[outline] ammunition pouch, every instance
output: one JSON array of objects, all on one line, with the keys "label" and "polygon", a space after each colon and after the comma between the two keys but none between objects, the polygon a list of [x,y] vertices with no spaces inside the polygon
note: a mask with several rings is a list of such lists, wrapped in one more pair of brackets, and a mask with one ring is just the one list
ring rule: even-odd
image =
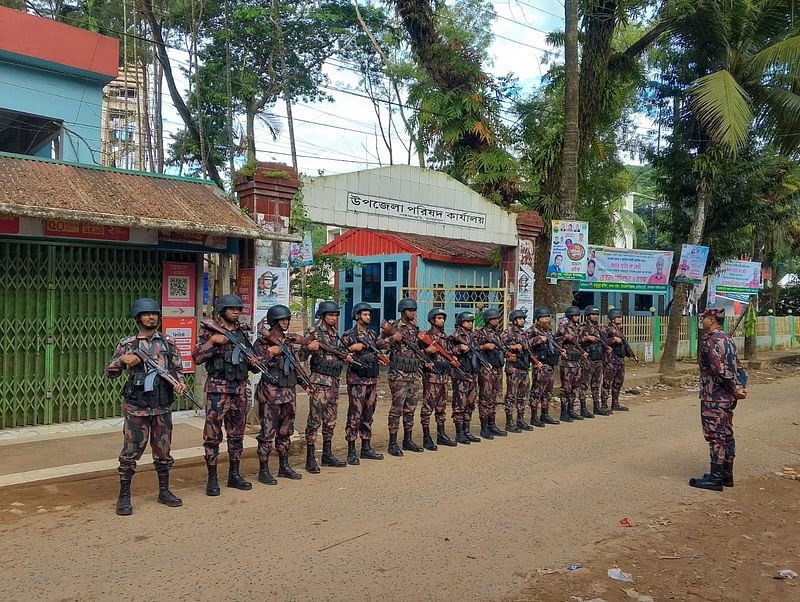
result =
[{"label": "ammunition pouch", "polygon": [[215,356],[211,361],[206,364],[208,376],[213,378],[225,380],[231,382],[240,382],[247,380],[249,371],[246,357],[242,354],[238,364],[234,364],[232,360],[233,353],[233,349],[227,349],[223,354]]},{"label": "ammunition pouch", "polygon": [[294,369],[289,366],[287,361],[283,356],[279,356],[272,359],[268,366],[268,373],[277,380],[276,386],[281,387],[294,387],[297,383],[297,376]]},{"label": "ammunition pouch", "polygon": [[521,352],[515,352],[517,359],[512,363],[514,368],[525,371],[529,370],[531,365],[531,357],[529,352],[525,351]]},{"label": "ammunition pouch", "polygon": [[484,352],[485,356],[490,365],[494,368],[499,368],[503,367],[504,363],[504,359],[503,354],[499,349]]},{"label": "ammunition pouch", "polygon": [[618,344],[611,344],[613,355],[620,358],[626,358],[626,347],[624,343],[620,343]]},{"label": "ammunition pouch", "polygon": [[559,362],[559,355],[554,349],[551,353],[546,344],[536,348],[535,354],[537,358],[541,363],[546,364],[552,366],[556,366]]},{"label": "ammunition pouch", "polygon": [[174,388],[154,371],[148,372],[136,369],[124,386],[122,393],[125,399],[134,406],[154,408],[161,407],[169,407],[174,401]]},{"label": "ammunition pouch", "polygon": [[576,351],[572,351],[567,354],[567,360],[573,362],[577,362],[582,360],[583,356],[581,352]]},{"label": "ammunition pouch", "polygon": [[603,347],[601,343],[594,343],[587,346],[586,349],[590,360],[599,361],[603,359]]},{"label": "ammunition pouch", "polygon": [[364,365],[364,367],[354,366],[351,365],[349,369],[354,375],[360,378],[376,378],[379,374],[380,368],[377,356],[374,352],[369,351],[360,353],[356,356],[356,360],[360,363]]},{"label": "ammunition pouch", "polygon": [[427,373],[436,374],[443,375],[449,373],[451,367],[449,362],[445,358],[438,354],[432,356],[431,360],[433,364],[433,371],[425,369]]},{"label": "ammunition pouch", "polygon": [[312,356],[310,362],[311,372],[326,376],[339,377],[341,374],[343,362],[339,360],[332,361],[323,359],[318,359],[317,356]]},{"label": "ammunition pouch", "polygon": [[410,373],[414,373],[419,370],[420,364],[416,358],[412,358],[399,356],[391,356],[389,366],[390,370]]}]

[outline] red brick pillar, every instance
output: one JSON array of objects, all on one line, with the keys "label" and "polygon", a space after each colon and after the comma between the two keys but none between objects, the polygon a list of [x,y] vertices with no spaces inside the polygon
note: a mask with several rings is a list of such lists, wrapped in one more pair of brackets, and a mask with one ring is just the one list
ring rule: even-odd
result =
[{"label": "red brick pillar", "polygon": [[501,268],[504,273],[509,275],[507,284],[513,291],[508,305],[509,309],[523,309],[527,311],[531,320],[534,303],[533,295],[534,273],[534,256],[537,239],[543,230],[544,224],[538,212],[529,210],[517,213],[517,229],[519,240],[519,247],[503,247],[501,256],[502,260]]}]

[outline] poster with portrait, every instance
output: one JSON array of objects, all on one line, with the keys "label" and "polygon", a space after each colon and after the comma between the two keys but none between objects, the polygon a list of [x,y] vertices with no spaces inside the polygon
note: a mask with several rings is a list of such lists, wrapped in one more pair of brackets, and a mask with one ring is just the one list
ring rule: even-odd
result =
[{"label": "poster with portrait", "polygon": [[747,302],[752,295],[757,295],[761,287],[761,278],[762,274],[761,263],[740,260],[724,261],[710,279],[707,302],[709,306],[716,306],[717,298],[721,297],[739,302]]},{"label": "poster with portrait", "polygon": [[533,317],[534,297],[534,243],[530,239],[524,238],[520,238],[518,250],[518,267],[517,282],[516,309],[526,311],[529,320]]},{"label": "poster with portrait", "polygon": [[683,244],[677,271],[673,281],[677,283],[699,284],[702,281],[709,252],[709,248],[705,246]]},{"label": "poster with portrait", "polygon": [[655,293],[666,293],[668,289],[668,278],[674,252],[636,249],[622,249],[599,246],[589,246],[586,277],[580,284],[580,291],[631,291]]},{"label": "poster with portrait", "polygon": [[574,221],[553,220],[551,227],[551,246],[547,272],[547,279],[568,280],[584,280],[586,275],[589,233],[588,222]]},{"label": "poster with portrait", "polygon": [[303,242],[299,243],[290,243],[289,260],[289,266],[293,268],[314,265],[312,238],[312,233],[309,231],[304,234]]},{"label": "poster with portrait", "polygon": [[289,269],[285,267],[257,266],[255,272],[255,285],[254,289],[255,309],[254,324],[256,328],[269,309],[277,304],[289,305]]}]

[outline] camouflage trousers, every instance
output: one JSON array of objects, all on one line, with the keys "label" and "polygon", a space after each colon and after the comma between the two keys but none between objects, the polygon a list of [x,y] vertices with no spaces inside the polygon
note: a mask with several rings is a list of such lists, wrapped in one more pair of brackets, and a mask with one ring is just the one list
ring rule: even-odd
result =
[{"label": "camouflage trousers", "polygon": [[148,416],[137,416],[126,413],[124,417],[123,433],[124,441],[119,457],[119,465],[118,472],[135,472],[137,461],[141,459],[149,439],[155,468],[157,472],[167,471],[173,466],[174,461],[170,453],[173,426],[171,411],[166,413]]},{"label": "camouflage trousers", "polygon": [[294,387],[282,387],[264,382],[259,382],[259,388],[257,392],[258,410],[260,425],[260,431],[257,437],[259,461],[266,461],[274,446],[280,456],[288,455],[290,447],[290,438],[294,431],[294,423],[296,412],[296,392]]},{"label": "camouflage trousers", "polygon": [[529,404],[533,413],[538,408],[541,410],[549,410],[554,384],[555,374],[554,367],[548,364],[544,364],[539,368],[534,370],[534,376],[531,383],[531,387],[529,399]]},{"label": "camouflage trousers", "polygon": [[587,392],[591,389],[592,402],[596,406],[600,404],[600,394],[603,371],[603,361],[587,359],[583,362],[582,369],[582,376],[579,394],[579,399],[582,406],[585,405],[587,398]]},{"label": "camouflage trousers", "polygon": [[389,378],[389,384],[392,400],[388,417],[388,430],[390,434],[397,433],[399,429],[401,416],[402,416],[404,430],[413,428],[415,411],[418,404],[420,391],[420,384],[418,378],[410,379],[403,379]]},{"label": "camouflage trousers", "polygon": [[318,386],[317,391],[309,395],[309,411],[305,433],[306,443],[310,445],[315,443],[318,431],[321,425],[323,441],[328,441],[332,440],[337,420],[338,410],[339,382],[338,377],[317,374],[312,372],[310,378],[313,384],[327,386]]},{"label": "camouflage trousers", "polygon": [[430,379],[423,376],[423,404],[421,410],[420,422],[423,427],[429,427],[430,423],[431,415],[435,413],[435,420],[438,425],[443,425],[446,420],[446,408],[448,396],[447,384],[450,380],[449,376],[445,376],[437,379]]},{"label": "camouflage trousers", "polygon": [[529,376],[527,371],[517,370],[512,371],[506,370],[506,384],[505,407],[506,412],[515,410],[519,413],[524,411],[526,399],[529,391]]},{"label": "camouflage trousers", "polygon": [[476,406],[477,392],[477,380],[474,375],[470,380],[453,379],[453,388],[452,417],[454,424],[469,424],[471,418]]},{"label": "camouflage trousers", "polygon": [[602,403],[607,404],[610,393],[613,404],[617,403],[625,380],[625,366],[624,359],[613,356],[604,362],[602,389]]},{"label": "camouflage trousers", "polygon": [[354,441],[359,437],[363,440],[370,440],[372,436],[372,427],[377,399],[377,384],[348,384],[348,396],[349,400],[346,430],[346,441]]},{"label": "camouflage trousers", "polygon": [[204,445],[206,462],[210,465],[217,465],[219,455],[219,446],[222,441],[222,429],[224,425],[227,436],[227,446],[230,460],[237,461],[241,457],[248,405],[247,392],[248,382],[244,381],[238,384],[234,393],[210,389],[215,384],[209,379],[206,384],[207,388],[205,406]]},{"label": "camouflage trousers", "polygon": [[500,369],[494,369],[483,368],[479,371],[478,378],[479,391],[478,404],[479,414],[480,418],[492,418],[495,416],[497,401],[500,391],[502,376]]},{"label": "camouflage trousers", "polygon": [[718,402],[701,400],[701,422],[705,440],[709,443],[711,463],[720,464],[726,461],[732,461],[735,456],[735,440],[733,432],[733,415],[737,402]]},{"label": "camouflage trousers", "polygon": [[573,407],[577,392],[581,386],[582,370],[579,362],[565,361],[560,364],[560,395],[562,408],[572,409]]}]

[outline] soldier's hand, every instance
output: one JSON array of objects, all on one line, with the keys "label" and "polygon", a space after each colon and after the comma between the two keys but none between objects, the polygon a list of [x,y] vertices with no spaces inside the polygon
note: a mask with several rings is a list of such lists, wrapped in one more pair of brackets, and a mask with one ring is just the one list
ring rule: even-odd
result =
[{"label": "soldier's hand", "polygon": [[218,333],[211,336],[209,340],[213,345],[218,346],[224,345],[228,339],[222,334]]},{"label": "soldier's hand", "polygon": [[306,346],[306,347],[309,351],[314,352],[318,351],[320,349],[320,345],[319,341],[315,340],[311,340]]},{"label": "soldier's hand", "polygon": [[481,350],[491,351],[495,350],[496,346],[494,343],[489,342],[481,345]]},{"label": "soldier's hand", "polygon": [[611,342],[614,344],[618,344],[622,343],[622,339],[620,337],[616,337],[616,336],[611,338]]},{"label": "soldier's hand", "polygon": [[437,350],[435,346],[432,345],[425,348],[425,352],[429,354],[436,354],[437,352]]},{"label": "soldier's hand", "polygon": [[523,346],[521,344],[517,343],[510,346],[510,349],[516,351],[521,351],[523,350]]},{"label": "soldier's hand", "polygon": [[140,364],[142,360],[138,356],[134,354],[126,353],[121,356],[121,362],[127,367],[133,367]]},{"label": "soldier's hand", "polygon": [[249,356],[248,355],[247,360],[248,364],[252,367],[256,366],[259,362],[258,358]]},{"label": "soldier's hand", "polygon": [[345,362],[349,364],[353,363],[354,359],[354,358],[352,354],[347,354],[345,358]]},{"label": "soldier's hand", "polygon": [[282,354],[282,351],[280,347],[276,345],[275,345],[268,347],[269,354],[274,357]]},{"label": "soldier's hand", "polygon": [[737,400],[741,399],[745,399],[747,396],[747,392],[744,388],[740,387],[736,387],[734,391],[734,396]]},{"label": "soldier's hand", "polygon": [[179,395],[183,395],[187,389],[185,384],[183,383],[178,383],[174,388],[175,393]]},{"label": "soldier's hand", "polygon": [[589,356],[587,352],[584,352],[582,355],[583,359],[588,359]]},{"label": "soldier's hand", "polygon": [[427,363],[426,365],[425,363],[425,368],[429,371],[434,371],[434,365],[431,363]]},{"label": "soldier's hand", "polygon": [[403,336],[401,332],[398,331],[393,334],[391,338],[396,342],[399,342],[403,340]]},{"label": "soldier's hand", "polygon": [[365,349],[365,345],[362,343],[355,343],[349,347],[350,351],[357,353],[361,352]]},{"label": "soldier's hand", "polygon": [[461,353],[465,353],[469,351],[470,349],[469,345],[461,344],[459,346],[459,350]]},{"label": "soldier's hand", "polygon": [[588,342],[596,342],[598,341],[598,337],[591,335],[586,337],[585,337]]}]

